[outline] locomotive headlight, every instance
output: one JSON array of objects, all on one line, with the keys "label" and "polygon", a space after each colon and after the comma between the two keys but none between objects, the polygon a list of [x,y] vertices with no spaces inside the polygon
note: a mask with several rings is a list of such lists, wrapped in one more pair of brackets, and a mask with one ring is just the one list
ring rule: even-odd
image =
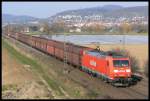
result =
[{"label": "locomotive headlight", "polygon": [[119,70],[114,70],[115,73],[119,72],[117,71]]},{"label": "locomotive headlight", "polygon": [[126,69],[126,72],[131,72],[131,70],[130,69]]}]

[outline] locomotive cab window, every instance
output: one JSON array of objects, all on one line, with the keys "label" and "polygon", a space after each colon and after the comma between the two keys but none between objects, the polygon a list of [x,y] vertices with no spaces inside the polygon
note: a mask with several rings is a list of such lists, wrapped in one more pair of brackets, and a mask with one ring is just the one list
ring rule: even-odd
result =
[{"label": "locomotive cab window", "polygon": [[113,60],[113,63],[114,67],[125,67],[129,66],[129,61],[127,60]]}]

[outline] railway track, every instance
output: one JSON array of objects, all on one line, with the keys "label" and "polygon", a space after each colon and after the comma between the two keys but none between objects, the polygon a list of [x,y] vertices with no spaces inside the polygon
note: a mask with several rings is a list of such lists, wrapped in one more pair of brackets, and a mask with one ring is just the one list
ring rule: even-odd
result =
[{"label": "railway track", "polygon": [[[89,85],[85,86],[88,88],[97,89],[101,91],[105,91],[103,93],[104,95],[108,95],[112,98],[117,99],[119,98],[119,96],[125,99],[127,98],[132,99],[137,99],[135,98],[143,99],[147,97],[148,95],[146,94],[142,94],[144,93],[137,89],[139,87],[133,88],[135,86],[123,88],[117,88],[105,83],[101,80],[100,79],[91,77],[85,74],[86,75],[82,77],[84,78],[80,77],[80,84],[86,85],[87,84]],[[77,82],[77,79],[73,79],[76,80]],[[75,77],[75,72],[74,75]],[[146,90],[146,87],[145,88]]]}]

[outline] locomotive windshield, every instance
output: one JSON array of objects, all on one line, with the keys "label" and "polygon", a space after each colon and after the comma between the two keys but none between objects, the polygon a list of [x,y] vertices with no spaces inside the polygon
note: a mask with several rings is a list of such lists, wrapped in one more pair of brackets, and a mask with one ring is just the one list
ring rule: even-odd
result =
[{"label": "locomotive windshield", "polygon": [[129,66],[129,61],[127,60],[113,60],[113,63],[114,67],[125,67]]}]

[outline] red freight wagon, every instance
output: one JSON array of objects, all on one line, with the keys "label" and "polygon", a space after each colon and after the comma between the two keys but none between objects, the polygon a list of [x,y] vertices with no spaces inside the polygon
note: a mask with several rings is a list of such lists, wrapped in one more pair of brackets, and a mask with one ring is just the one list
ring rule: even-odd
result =
[{"label": "red freight wagon", "polygon": [[45,52],[46,52],[47,48],[47,39],[41,38],[40,39],[40,44],[41,42],[40,46],[41,45],[40,49]]},{"label": "red freight wagon", "polygon": [[[84,46],[79,46],[72,44],[67,45],[70,46],[68,48],[68,52],[66,52],[71,54],[68,54],[68,58],[69,56],[68,61],[74,65],[79,66],[81,66],[81,58],[83,54],[83,51],[90,50],[91,50],[91,48],[83,47]],[[94,49],[92,49],[92,50],[93,50]]]},{"label": "red freight wagon", "polygon": [[11,37],[17,39],[17,33],[11,33]]},{"label": "red freight wagon", "polygon": [[43,46],[44,48],[43,44],[44,44],[43,40],[39,37],[35,37],[36,43],[36,48],[40,49],[38,50],[43,50]]},{"label": "red freight wagon", "polygon": [[55,56],[60,59],[63,59],[62,56],[63,58],[62,54],[62,50],[58,48],[55,48]]},{"label": "red freight wagon", "polygon": [[9,36],[13,38],[16,38],[16,33],[9,33]]},{"label": "red freight wagon", "polygon": [[72,43],[68,43],[66,45],[67,47],[67,51],[72,52],[73,52],[73,47],[72,49],[73,45]]},{"label": "red freight wagon", "polygon": [[40,49],[40,42],[38,38],[35,39],[36,43],[36,48]]},{"label": "red freight wagon", "polygon": [[64,59],[63,56],[64,58],[64,53],[62,49],[58,48],[55,48],[55,53],[54,53],[56,57],[60,59]]},{"label": "red freight wagon", "polygon": [[23,35],[19,34],[18,35],[18,40],[21,41],[21,36]]},{"label": "red freight wagon", "polygon": [[47,51],[50,55],[54,55],[54,48],[55,50],[54,45],[54,41],[52,40],[48,40],[47,45]]},{"label": "red freight wagon", "polygon": [[66,52],[67,56],[67,62],[71,63],[72,65],[73,63],[73,53],[74,55],[72,45],[71,43],[67,43],[66,45],[66,49],[67,53]]},{"label": "red freight wagon", "polygon": [[40,39],[41,38],[36,37],[35,36],[36,44],[36,48],[40,49],[41,45],[40,42],[41,44]]},{"label": "red freight wagon", "polygon": [[32,47],[36,47],[36,37],[34,36],[32,36],[32,44],[31,42]]},{"label": "red freight wagon", "polygon": [[23,38],[20,40],[29,45],[30,45],[31,41],[30,43],[31,39],[30,41],[31,36],[24,34],[23,34],[21,38]]},{"label": "red freight wagon", "polygon": [[68,52],[66,53],[67,57],[67,62],[71,63],[72,65],[72,59],[73,61],[72,54],[74,53],[70,52]]},{"label": "red freight wagon", "polygon": [[72,45],[73,53],[80,54],[81,54],[81,52],[84,48],[85,47],[74,45],[75,44]]},{"label": "red freight wagon", "polygon": [[83,53],[83,51],[88,50],[94,50],[92,48],[81,46],[72,44],[72,49],[73,53],[79,54],[82,55]]},{"label": "red freight wagon", "polygon": [[27,38],[24,34],[20,34],[20,38],[19,38],[21,42],[26,43],[27,45],[28,38],[27,40],[28,36]]},{"label": "red freight wagon", "polygon": [[72,59],[73,57],[72,61],[72,65],[73,64],[77,66],[81,66],[81,55],[79,54],[72,53]]},{"label": "red freight wagon", "polygon": [[56,48],[63,49],[64,48],[64,44],[65,43],[61,42],[54,40],[54,45]]},{"label": "red freight wagon", "polygon": [[31,44],[32,40],[31,42],[32,36],[28,35],[25,35],[26,40],[25,40],[28,45],[32,45]]}]

